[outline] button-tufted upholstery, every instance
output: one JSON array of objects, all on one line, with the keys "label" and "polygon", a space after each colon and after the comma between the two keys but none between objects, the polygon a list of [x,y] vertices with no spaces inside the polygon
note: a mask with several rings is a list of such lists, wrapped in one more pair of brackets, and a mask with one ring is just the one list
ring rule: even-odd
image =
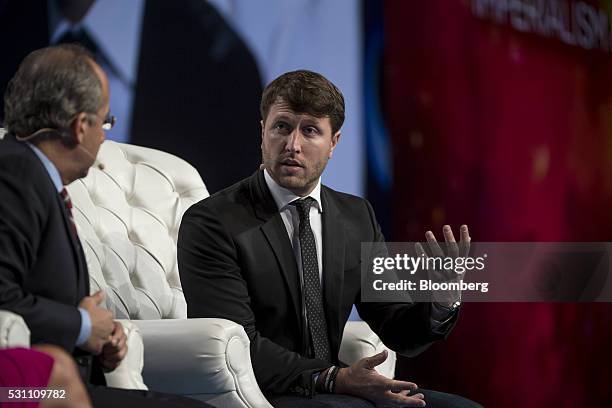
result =
[{"label": "button-tufted upholstery", "polygon": [[[147,388],[143,381],[141,373],[143,366],[143,345],[142,336],[138,327],[127,320],[118,320],[122,325],[127,338],[128,352],[123,360],[116,369],[109,373],[104,374],[108,386],[118,388],[147,390]],[[12,312],[4,310],[0,310],[0,349],[4,348],[19,347],[30,347],[30,332],[25,322],[22,317]]]},{"label": "button-tufted upholstery", "polygon": [[187,395],[210,402],[214,405],[232,407],[270,407],[257,385],[250,361],[248,337],[241,326],[223,319],[188,319],[177,266],[176,243],[182,215],[190,205],[208,196],[205,185],[196,170],[186,162],[172,155],[152,149],[108,141],[102,145],[97,158],[104,166],[104,170],[93,167],[85,178],[76,181],[67,187],[73,203],[73,210],[79,236],[87,259],[92,293],[100,289],[106,292],[105,306],[114,312],[118,318],[131,319],[142,335],[145,353],[117,378],[111,377],[113,387],[123,382],[133,385],[141,372],[150,389]]},{"label": "button-tufted upholstery", "polygon": [[[68,187],[74,206],[74,215],[89,267],[92,292],[102,288],[107,294],[106,305],[120,318],[131,319],[142,335],[144,346],[144,381],[150,389],[192,396],[220,407],[271,407],[257,386],[250,359],[249,339],[241,326],[225,319],[186,319],[186,305],[180,283],[176,254],[176,243],[181,217],[190,205],[208,196],[206,188],[196,170],[183,160],[164,152],[137,146],[107,141],[101,147],[97,160],[105,165],[103,172],[93,167],[86,178],[76,181]],[[343,343],[345,363],[380,351],[385,347],[363,322],[347,325],[348,332],[356,328],[358,334],[352,335],[345,331],[346,338],[359,343],[352,347]],[[393,377],[394,361],[385,373]],[[133,371],[143,370],[141,365],[134,363]]]},{"label": "button-tufted upholstery", "polygon": [[204,184],[195,169],[187,163],[169,154],[151,149],[108,141],[102,145],[98,159],[105,167],[103,172],[94,166],[86,178],[75,181],[68,189],[75,206],[74,215],[87,258],[92,292],[102,288],[107,294],[107,307],[115,312],[118,318],[150,319],[186,318],[186,303],[181,289],[176,256],[176,241],[182,215],[189,206],[206,197],[208,193]]},{"label": "button-tufted upholstery", "polygon": [[0,310],[0,348],[19,347],[29,347],[30,343],[30,332],[22,317],[6,310]]}]

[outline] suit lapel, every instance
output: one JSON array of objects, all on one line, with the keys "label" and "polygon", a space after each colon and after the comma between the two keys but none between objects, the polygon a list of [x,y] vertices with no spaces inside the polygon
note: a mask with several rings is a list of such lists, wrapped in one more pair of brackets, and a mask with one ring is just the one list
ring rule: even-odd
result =
[{"label": "suit lapel", "polygon": [[[325,311],[332,350],[339,350],[340,340],[342,335],[340,331],[341,321],[340,310],[343,296],[345,235],[340,213],[333,196],[329,189],[323,186],[321,193],[323,212],[322,217],[323,253],[323,295],[325,306]],[[301,322],[301,294],[299,278],[299,273],[293,253],[293,248],[287,235],[287,231],[273,199],[265,183],[263,172],[260,171],[251,177],[251,194],[256,216],[264,222],[261,229],[277,259],[285,282],[289,290],[295,310],[297,319]]]},{"label": "suit lapel", "polygon": [[323,250],[323,291],[328,327],[329,335],[332,342],[332,350],[339,350],[340,339],[342,335],[340,331],[340,307],[343,296],[344,264],[345,239],[344,230],[344,226],[341,221],[341,215],[336,205],[334,198],[327,187],[322,186],[321,195],[323,209],[322,220]]},{"label": "suit lapel", "polygon": [[[57,190],[55,185],[49,176],[43,164],[38,158],[35,152],[31,148],[24,146],[26,154],[36,157],[36,163],[38,163],[38,168],[41,174],[45,174],[48,184],[49,195],[53,194],[63,221],[65,234],[69,237],[70,244],[72,249],[72,253],[76,268],[77,280],[77,293],[81,296],[85,296],[89,294],[89,279],[85,257],[77,237],[73,234],[68,216],[67,210],[62,198]],[[18,141],[11,135],[7,135],[5,138],[15,143],[24,144]]]},{"label": "suit lapel", "polygon": [[259,171],[251,177],[251,194],[256,216],[260,219],[265,222],[260,228],[268,242],[276,258],[281,270],[284,281],[289,291],[298,321],[302,321],[301,312],[301,301],[299,276],[299,272],[297,267],[292,245],[288,237],[286,228],[272,196],[265,182],[263,171]]}]

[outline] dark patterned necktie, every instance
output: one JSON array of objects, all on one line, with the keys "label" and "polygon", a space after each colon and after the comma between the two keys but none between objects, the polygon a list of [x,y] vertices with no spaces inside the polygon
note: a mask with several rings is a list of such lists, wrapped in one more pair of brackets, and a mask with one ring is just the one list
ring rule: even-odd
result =
[{"label": "dark patterned necktie", "polygon": [[299,216],[299,239],[301,251],[303,279],[304,283],[303,289],[307,313],[308,325],[310,331],[315,358],[330,362],[331,359],[327,328],[323,305],[317,255],[315,238],[311,229],[309,216],[310,208],[315,202],[314,198],[309,197],[290,203],[296,206]]},{"label": "dark patterned necktie", "polygon": [[66,188],[63,188],[60,193],[60,195],[62,199],[68,214],[69,221],[71,229],[74,234],[75,237],[78,237],[76,225],[73,217],[72,208],[73,208],[71,200]]}]

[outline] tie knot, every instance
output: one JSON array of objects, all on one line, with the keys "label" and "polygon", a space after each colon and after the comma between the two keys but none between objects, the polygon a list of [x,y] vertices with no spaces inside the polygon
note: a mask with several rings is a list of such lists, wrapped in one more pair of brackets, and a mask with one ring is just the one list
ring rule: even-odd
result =
[{"label": "tie knot", "polygon": [[305,219],[309,219],[309,214],[311,206],[315,203],[315,200],[311,197],[307,197],[303,199],[299,199],[292,202],[291,205],[295,205],[298,211],[299,216],[300,220]]},{"label": "tie knot", "polygon": [[87,30],[81,27],[74,30],[68,30],[61,36],[57,42],[57,44],[72,44],[76,43],[82,46],[87,49],[88,49],[95,57],[99,50],[96,43],[89,34]]}]

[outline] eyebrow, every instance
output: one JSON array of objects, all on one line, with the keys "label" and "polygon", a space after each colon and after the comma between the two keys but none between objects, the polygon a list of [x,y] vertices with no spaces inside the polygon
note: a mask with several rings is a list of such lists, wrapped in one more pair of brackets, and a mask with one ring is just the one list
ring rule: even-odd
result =
[{"label": "eyebrow", "polygon": [[[295,116],[284,113],[280,113],[270,121],[271,126],[279,122],[286,122],[292,126],[298,121]],[[319,131],[322,131],[322,126],[318,120],[323,118],[318,118],[311,115],[305,114],[311,117],[303,118],[301,126],[311,126],[315,128]],[[295,115],[305,115],[300,113],[299,113]]]},{"label": "eyebrow", "polygon": [[273,119],[273,122],[277,122],[281,120],[288,121],[290,121],[294,120],[288,115],[283,113]]}]

